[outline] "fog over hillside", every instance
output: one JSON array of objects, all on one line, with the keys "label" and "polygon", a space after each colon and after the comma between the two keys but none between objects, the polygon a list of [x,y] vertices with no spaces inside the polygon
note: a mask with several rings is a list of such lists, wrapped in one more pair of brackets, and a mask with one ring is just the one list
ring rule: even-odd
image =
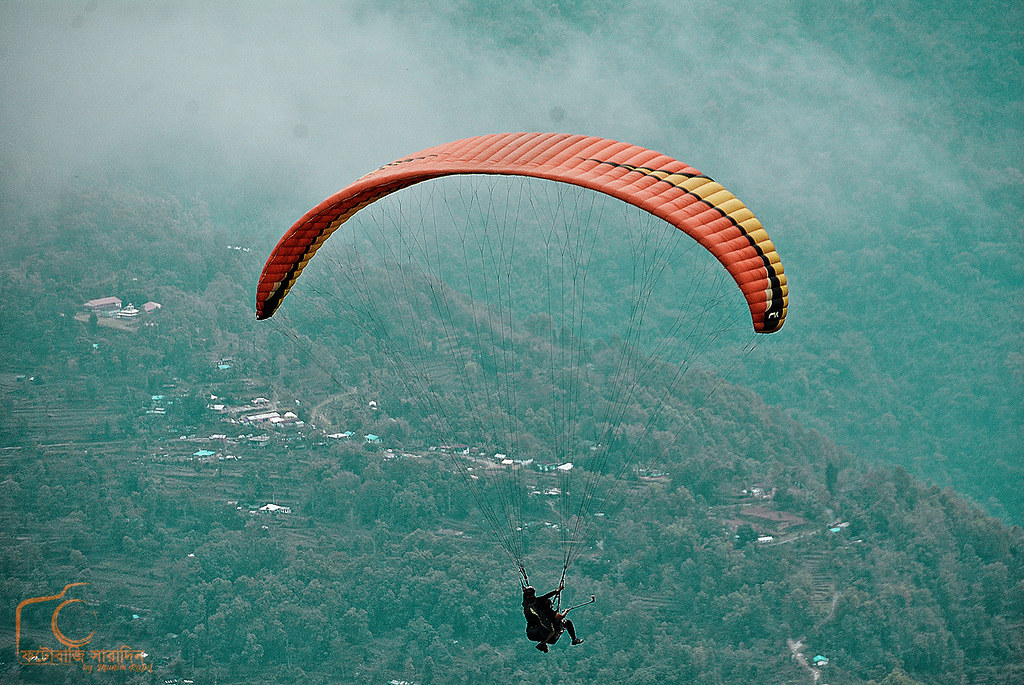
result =
[{"label": "fog over hillside", "polygon": [[[778,246],[792,283],[792,314],[784,332],[763,344],[762,365],[749,379],[765,396],[869,459],[890,461],[962,490],[996,512],[1019,521],[1020,452],[1011,437],[1023,416],[1020,300],[1023,269],[1015,226],[1024,179],[1020,167],[1020,8],[994,3],[968,8],[907,2],[887,8],[855,4],[826,8],[795,2],[759,9],[730,5],[568,3],[517,8],[469,3],[434,12],[415,3],[250,5],[243,3],[6,3],[2,45],[5,75],[0,91],[5,200],[45,196],[66,182],[130,178],[204,200],[231,234],[251,236],[267,248],[305,208],[381,163],[446,140],[502,130],[557,130],[610,137],[662,150],[720,179],[758,213]],[[988,487],[971,473],[980,462]]]}]

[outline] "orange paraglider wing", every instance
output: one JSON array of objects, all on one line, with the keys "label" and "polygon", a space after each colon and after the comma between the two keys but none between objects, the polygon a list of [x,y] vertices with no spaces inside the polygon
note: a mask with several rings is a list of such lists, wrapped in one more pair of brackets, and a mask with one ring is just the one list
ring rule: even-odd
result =
[{"label": "orange paraglider wing", "polygon": [[638,146],[595,137],[547,133],[512,133],[486,135],[447,143],[395,161],[372,172],[317,205],[296,222],[279,241],[265,265],[257,287],[256,315],[259,320],[272,316],[317,250],[338,227],[362,208],[391,193],[423,181],[456,174],[491,174],[528,176],[576,185],[604,193],[645,210],[680,229],[713,254],[726,268],[746,297],[755,331],[766,334],[779,330],[785,321],[788,303],[788,287],[781,261],[765,229],[749,209],[729,191],[695,169],[672,158]]}]

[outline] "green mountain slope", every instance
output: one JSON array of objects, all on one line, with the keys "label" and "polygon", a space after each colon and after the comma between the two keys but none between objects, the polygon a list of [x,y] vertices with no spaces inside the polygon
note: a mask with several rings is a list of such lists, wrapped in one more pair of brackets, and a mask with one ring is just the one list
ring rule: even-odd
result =
[{"label": "green mountain slope", "polygon": [[[94,645],[142,647],[153,670],[140,681],[422,682],[546,680],[554,682],[810,682],[812,676],[796,657],[828,656],[821,673],[832,682],[894,681],[903,673],[924,683],[1012,682],[1021,676],[1024,597],[1024,536],[939,488],[921,484],[901,469],[882,469],[855,458],[747,389],[725,383],[681,424],[666,418],[665,429],[683,434],[686,448],[663,452],[659,473],[627,473],[615,487],[626,494],[620,507],[597,513],[569,581],[567,602],[599,597],[572,616],[587,643],[541,655],[524,639],[516,579],[451,458],[434,451],[418,417],[404,414],[399,393],[388,394],[389,369],[369,342],[353,336],[344,352],[295,328],[256,326],[250,314],[251,279],[263,253],[228,249],[225,232],[208,222],[202,207],[116,188],[74,194],[55,212],[16,224],[4,264],[4,337],[10,348],[1,375],[4,480],[0,484],[5,607],[78,583],[96,618],[66,610],[67,634],[95,631]],[[84,300],[109,295],[164,305],[134,330],[74,319]],[[546,527],[531,535],[531,576],[539,586],[558,582],[558,533]],[[13,632],[5,631],[0,651],[5,681],[37,682],[65,666],[17,665]],[[47,610],[25,614],[23,651],[51,639]],[[241,419],[272,410],[304,420],[271,428]],[[544,496],[533,497],[530,512],[544,525]],[[59,240],[53,226],[76,229],[73,244]],[[354,441],[327,436],[352,430]]]}]

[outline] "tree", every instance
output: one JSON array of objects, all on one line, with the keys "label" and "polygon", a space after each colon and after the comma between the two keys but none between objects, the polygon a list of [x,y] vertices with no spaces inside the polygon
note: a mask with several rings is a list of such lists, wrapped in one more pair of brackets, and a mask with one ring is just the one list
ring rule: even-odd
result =
[{"label": "tree", "polygon": [[838,468],[834,461],[829,461],[826,466],[825,478],[826,482],[826,488],[830,495],[835,495],[838,473]]},{"label": "tree", "polygon": [[758,538],[758,534],[750,524],[743,524],[737,529],[735,541],[735,545],[737,549],[744,547]]}]

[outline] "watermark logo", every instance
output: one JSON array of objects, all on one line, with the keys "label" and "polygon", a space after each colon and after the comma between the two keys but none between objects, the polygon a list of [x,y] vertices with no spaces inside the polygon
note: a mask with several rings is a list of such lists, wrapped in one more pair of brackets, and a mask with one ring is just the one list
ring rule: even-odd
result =
[{"label": "watermark logo", "polygon": [[[123,645],[116,649],[87,649],[96,633],[96,611],[90,611],[93,618],[90,631],[86,634],[69,636],[61,629],[60,616],[62,610],[71,605],[80,604],[84,607],[88,606],[83,598],[65,597],[69,589],[89,584],[80,582],[66,585],[59,594],[28,598],[19,603],[15,612],[15,629],[17,660],[22,666],[69,666],[80,665],[86,672],[103,671],[130,671],[143,672],[152,670],[152,662],[145,661],[150,655],[144,651]],[[48,602],[55,602],[50,619],[50,628],[53,636],[63,648],[41,644],[35,649],[22,649],[21,638],[23,623],[23,610],[32,605]],[[75,621],[79,634],[84,631],[83,620]],[[34,618],[39,616],[38,608],[29,612]],[[46,607],[43,614],[50,608]]]}]

